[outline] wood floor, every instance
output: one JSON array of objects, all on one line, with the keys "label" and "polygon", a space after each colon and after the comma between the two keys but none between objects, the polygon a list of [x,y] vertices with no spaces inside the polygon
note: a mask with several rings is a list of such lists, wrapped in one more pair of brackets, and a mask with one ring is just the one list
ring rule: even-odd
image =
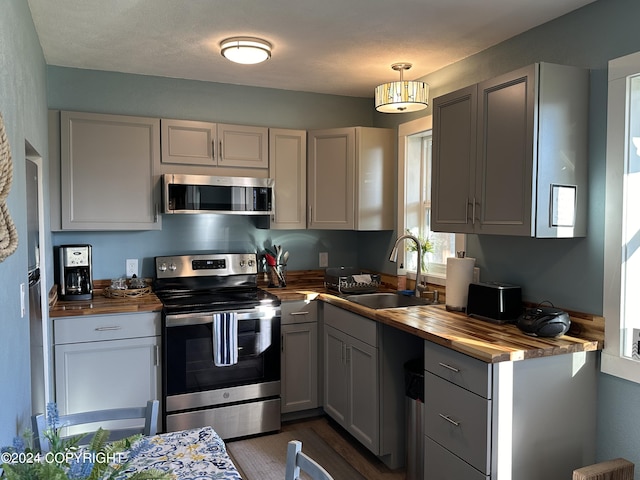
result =
[{"label": "wood floor", "polygon": [[356,441],[338,425],[327,417],[314,417],[314,418],[283,423],[281,430],[284,431],[304,427],[314,429],[317,434],[350,464],[355,469],[368,480],[405,480],[405,474],[404,470],[391,470],[373,454],[363,446]]}]

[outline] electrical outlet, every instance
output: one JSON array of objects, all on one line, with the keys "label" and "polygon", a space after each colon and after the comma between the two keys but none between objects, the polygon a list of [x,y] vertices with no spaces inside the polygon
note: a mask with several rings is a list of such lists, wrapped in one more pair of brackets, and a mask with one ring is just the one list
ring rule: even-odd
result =
[{"label": "electrical outlet", "polygon": [[323,268],[328,267],[328,252],[320,252],[319,255],[319,267]]},{"label": "electrical outlet", "polygon": [[138,259],[127,259],[126,262],[126,275],[128,278],[132,278],[135,274],[136,278],[138,275]]}]

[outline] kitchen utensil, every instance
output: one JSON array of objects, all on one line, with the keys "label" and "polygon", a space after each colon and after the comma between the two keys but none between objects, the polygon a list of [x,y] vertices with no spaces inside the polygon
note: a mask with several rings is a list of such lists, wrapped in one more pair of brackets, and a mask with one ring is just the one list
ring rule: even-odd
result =
[{"label": "kitchen utensil", "polygon": [[264,255],[268,266],[273,267],[274,267],[277,265],[276,260],[273,255],[269,254],[270,253],[265,253]]},{"label": "kitchen utensil", "polygon": [[289,256],[289,252],[287,251],[286,250],[282,256],[282,259],[281,264],[286,265],[288,261]]}]

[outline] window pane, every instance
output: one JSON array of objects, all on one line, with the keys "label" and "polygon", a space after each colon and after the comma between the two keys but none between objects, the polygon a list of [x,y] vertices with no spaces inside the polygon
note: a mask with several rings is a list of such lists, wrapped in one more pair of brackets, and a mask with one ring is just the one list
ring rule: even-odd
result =
[{"label": "window pane", "polygon": [[640,302],[638,294],[640,287],[640,216],[637,211],[640,203],[640,76],[629,77],[628,90],[628,127],[627,136],[628,142],[625,165],[625,174],[623,224],[623,243],[624,267],[622,313],[624,328],[623,356],[640,359],[639,351],[640,341]]},{"label": "window pane", "polygon": [[[428,239],[431,244],[433,251],[426,254],[426,270],[429,274],[443,276],[446,271],[446,257],[454,256],[455,244],[455,234],[432,232],[430,228],[431,200],[431,165],[432,139],[430,132],[408,136],[407,151],[406,176],[405,225],[412,234],[420,238]],[[407,253],[407,263],[406,268],[410,271],[415,271],[417,266],[417,256],[415,252]],[[408,247],[413,248],[412,242],[408,242]]]}]

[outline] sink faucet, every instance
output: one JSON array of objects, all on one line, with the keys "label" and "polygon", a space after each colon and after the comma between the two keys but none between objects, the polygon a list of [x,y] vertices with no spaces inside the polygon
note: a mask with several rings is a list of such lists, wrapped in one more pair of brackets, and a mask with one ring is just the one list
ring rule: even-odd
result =
[{"label": "sink faucet", "polygon": [[421,270],[422,250],[420,242],[417,237],[409,234],[403,234],[397,238],[388,260],[392,262],[397,262],[398,246],[402,240],[409,239],[415,242],[417,249],[418,259],[417,264],[416,277],[416,281],[414,294],[417,298],[420,296],[421,286]]}]

